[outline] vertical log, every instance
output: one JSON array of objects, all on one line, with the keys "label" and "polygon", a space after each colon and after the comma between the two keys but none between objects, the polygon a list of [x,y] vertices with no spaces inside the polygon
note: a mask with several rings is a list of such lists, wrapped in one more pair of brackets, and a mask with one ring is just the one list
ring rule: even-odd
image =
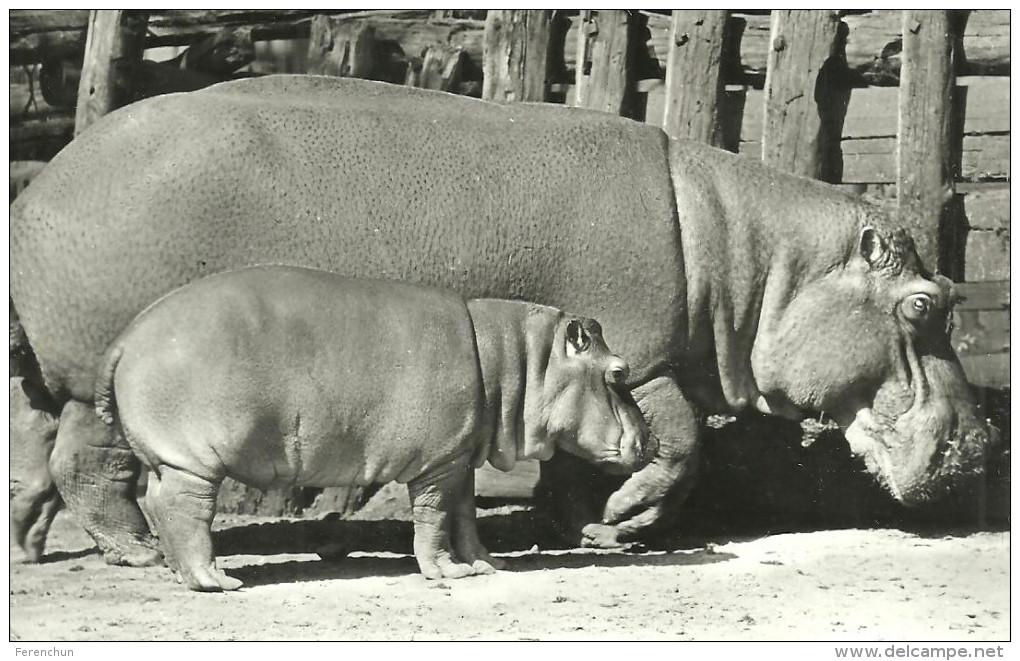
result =
[{"label": "vertical log", "polygon": [[620,115],[629,114],[631,102],[631,75],[632,63],[630,34],[633,30],[634,18],[628,12],[619,10],[582,10],[580,27],[578,34],[575,105]]},{"label": "vertical log", "polygon": [[452,92],[457,91],[460,83],[465,54],[463,48],[442,44],[434,44],[425,51],[420,70],[416,70],[414,66],[409,66],[407,72],[406,85],[420,88]]},{"label": "vertical log", "polygon": [[903,14],[903,45],[899,107],[898,155],[897,175],[899,213],[901,222],[912,231],[921,258],[928,267],[951,275],[958,271],[958,231],[963,222],[955,189],[955,180],[960,171],[961,113],[956,99],[954,58],[965,17],[947,10],[905,10]]},{"label": "vertical log", "polygon": [[78,90],[78,101],[75,119],[75,135],[79,134],[100,117],[128,102],[130,98],[144,48],[148,12],[131,10],[94,10],[90,12],[83,68]]},{"label": "vertical log", "polygon": [[847,28],[834,10],[774,10],[772,20],[765,89],[765,113],[762,141],[762,157],[764,162],[783,170],[833,183],[840,183],[842,176],[842,156],[840,140],[850,92],[845,53]]},{"label": "vertical log", "polygon": [[667,61],[663,129],[672,138],[693,140],[721,146],[724,140],[720,118],[724,88],[722,73],[722,61],[728,13],[723,10],[673,10]]},{"label": "vertical log", "polygon": [[552,10],[489,10],[486,17],[483,45],[483,74],[482,99],[508,101],[546,101],[550,69],[550,35]]},{"label": "vertical log", "polygon": [[375,32],[373,27],[364,23],[335,20],[329,16],[315,15],[311,22],[308,55],[307,73],[311,74],[361,78],[367,78],[373,73],[375,54]]}]

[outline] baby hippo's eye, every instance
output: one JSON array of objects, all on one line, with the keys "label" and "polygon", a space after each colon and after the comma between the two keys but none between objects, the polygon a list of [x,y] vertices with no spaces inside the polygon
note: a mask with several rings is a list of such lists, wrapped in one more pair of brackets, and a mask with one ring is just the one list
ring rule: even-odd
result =
[{"label": "baby hippo's eye", "polygon": [[904,299],[901,305],[902,312],[908,320],[916,322],[921,321],[927,317],[934,304],[930,296],[926,294],[914,294]]}]

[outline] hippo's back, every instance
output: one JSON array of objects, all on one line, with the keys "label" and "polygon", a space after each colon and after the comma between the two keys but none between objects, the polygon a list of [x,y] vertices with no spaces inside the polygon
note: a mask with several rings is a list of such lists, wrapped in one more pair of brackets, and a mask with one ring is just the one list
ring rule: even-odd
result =
[{"label": "hippo's back", "polygon": [[602,318],[608,339],[633,363],[637,380],[668,362],[667,352],[683,334],[684,277],[665,135],[655,128],[607,115],[562,107],[526,104],[506,105],[376,83],[323,77],[275,76],[218,85],[198,92],[154,98],[123,108],[101,120],[59,154],[11,209],[11,292],[49,385],[57,396],[90,400],[95,369],[106,346],[137,312],[167,291],[208,273],[262,263],[281,263],[323,269],[346,275],[402,279],[452,287],[465,296],[519,298]]}]

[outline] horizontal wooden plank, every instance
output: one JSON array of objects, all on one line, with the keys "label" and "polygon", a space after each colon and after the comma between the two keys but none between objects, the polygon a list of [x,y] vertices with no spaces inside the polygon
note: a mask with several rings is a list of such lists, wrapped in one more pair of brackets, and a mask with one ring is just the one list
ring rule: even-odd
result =
[{"label": "horizontal wooden plank", "polygon": [[955,284],[954,289],[962,299],[955,306],[957,311],[984,310],[1008,310],[1010,306],[1009,280],[969,282]]},{"label": "horizontal wooden plank", "polygon": [[972,229],[986,230],[996,232],[1008,231],[1010,224],[1010,191],[1008,185],[1000,188],[981,187],[979,183],[973,190],[968,191],[965,198],[966,212],[968,223]]},{"label": "horizontal wooden plank", "polygon": [[[844,158],[844,183],[868,183],[891,182],[896,181],[896,137],[864,139],[844,139],[842,143]],[[1010,178],[1010,135],[968,135],[963,138],[962,170],[959,179],[973,181]]]},{"label": "horizontal wooden plank", "polygon": [[[873,87],[852,90],[842,133],[844,138],[862,139],[867,138],[894,137],[898,130],[898,88]],[[1010,129],[1010,87],[1008,79],[982,77],[979,84],[967,86],[967,103],[964,129],[967,134],[1009,133]],[[748,90],[746,101],[746,108],[741,127],[741,135],[744,140],[759,140],[762,132],[764,94],[759,90]],[[653,89],[649,94],[659,94],[658,90]]]}]

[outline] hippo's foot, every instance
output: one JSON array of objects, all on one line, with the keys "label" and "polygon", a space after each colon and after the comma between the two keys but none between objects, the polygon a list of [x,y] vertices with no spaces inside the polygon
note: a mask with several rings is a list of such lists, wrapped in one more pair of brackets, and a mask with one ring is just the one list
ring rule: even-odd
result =
[{"label": "hippo's foot", "polygon": [[216,567],[210,527],[215,513],[216,494],[219,485],[187,471],[162,466],[150,473],[146,504],[166,552],[167,563],[179,582],[183,582],[192,590],[208,592],[235,590],[242,586],[242,581],[228,576]]},{"label": "hippo's foot", "polygon": [[11,529],[22,555],[14,561],[27,564],[35,564],[42,560],[48,532],[53,520],[64,503],[54,487],[48,493],[38,494],[17,493],[11,500]]},{"label": "hippo's foot", "polygon": [[52,479],[48,463],[58,431],[59,420],[52,412],[41,410],[36,388],[24,378],[14,378],[9,381],[10,399],[10,475],[11,479],[10,520],[12,537],[20,552],[20,557],[13,558],[16,562],[35,563],[42,561],[48,531],[63,502]]},{"label": "hippo's foot", "polygon": [[673,379],[659,378],[635,390],[634,394],[649,423],[652,434],[659,440],[659,454],[649,465],[634,474],[608,498],[601,517],[601,524],[590,524],[583,529],[582,546],[602,548],[626,548],[626,542],[644,537],[654,530],[667,526],[675,515],[694,483],[699,466],[698,425],[699,415],[682,394]]},{"label": "hippo's foot", "polygon": [[453,535],[453,547],[455,555],[464,563],[469,565],[474,569],[476,574],[491,574],[506,567],[506,562],[490,555],[488,551],[479,540],[472,521],[470,532],[465,533],[459,528],[461,522],[458,518],[455,522],[455,529]]},{"label": "hippo's foot", "polygon": [[474,523],[473,474],[464,466],[445,466],[446,472],[438,475],[420,476],[408,484],[409,496],[413,505],[412,514],[414,525],[414,553],[422,574],[428,579],[454,579],[496,571],[487,552],[478,540]]},{"label": "hippo's foot", "polygon": [[110,538],[105,536],[104,542],[100,546],[105,562],[111,565],[133,567],[140,567],[159,566],[164,564],[163,556],[159,550],[157,542],[150,534],[138,541],[114,541]]},{"label": "hippo's foot", "polygon": [[585,526],[582,530],[581,546],[588,548],[611,549],[627,549],[632,543],[625,542],[620,539],[620,530],[615,526],[598,523],[592,523]]},{"label": "hippo's foot", "polygon": [[474,471],[469,471],[468,477],[461,486],[460,492],[455,500],[451,536],[453,551],[462,562],[471,565],[476,574],[491,574],[506,567],[506,563],[502,560],[492,557],[478,536],[474,495]]},{"label": "hippo's foot", "polygon": [[186,583],[190,590],[206,592],[234,591],[243,586],[243,582],[235,578],[227,576],[223,571],[218,569],[214,566],[206,566],[204,567],[192,567],[182,575],[177,573],[176,577],[177,583]]},{"label": "hippo's foot", "polygon": [[71,400],[63,408],[53,451],[49,463],[52,476],[61,495],[74,516],[94,540],[109,564],[137,567],[159,565],[162,561],[158,547],[135,497],[141,466],[138,460],[115,430],[101,421],[90,405]]},{"label": "hippo's foot", "polygon": [[427,579],[435,580],[444,579],[457,579],[484,573],[477,570],[474,566],[458,561],[447,551],[441,551],[430,558],[417,557],[418,563],[423,576]]}]

